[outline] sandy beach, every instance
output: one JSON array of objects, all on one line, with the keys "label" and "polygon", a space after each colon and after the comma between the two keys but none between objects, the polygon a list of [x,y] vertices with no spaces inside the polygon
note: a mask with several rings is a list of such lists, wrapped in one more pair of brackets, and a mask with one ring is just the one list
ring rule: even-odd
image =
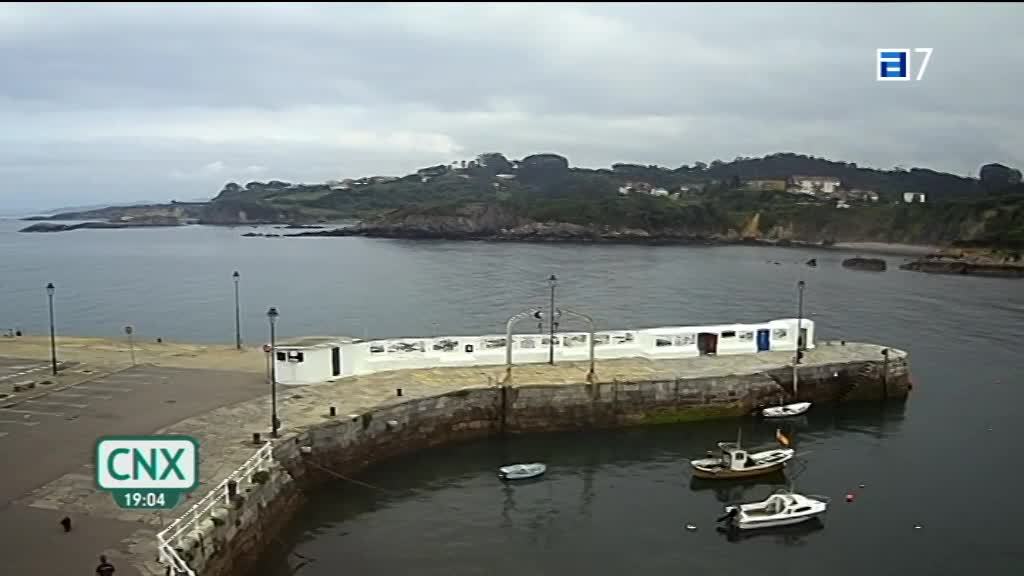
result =
[{"label": "sandy beach", "polygon": [[923,256],[943,251],[944,247],[938,246],[918,245],[894,243],[872,242],[846,242],[844,243],[836,243],[831,247],[840,250],[893,255],[916,256]]}]

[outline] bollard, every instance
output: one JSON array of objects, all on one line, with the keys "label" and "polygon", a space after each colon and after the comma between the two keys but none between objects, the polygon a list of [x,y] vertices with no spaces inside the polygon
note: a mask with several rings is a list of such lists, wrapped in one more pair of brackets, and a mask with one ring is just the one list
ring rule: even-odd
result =
[{"label": "bollard", "polygon": [[329,413],[331,417],[336,416],[336,408],[335,406],[331,406],[329,409]]},{"label": "bollard", "polygon": [[403,395],[403,391],[402,388],[397,388],[396,390],[396,394],[399,398],[400,397]]},{"label": "bollard", "polygon": [[253,432],[252,435],[253,443],[256,444],[260,444],[261,440],[261,433],[257,432]]},{"label": "bollard", "polygon": [[236,480],[230,480],[227,484],[228,499],[234,499],[237,495],[237,491],[238,485]]}]

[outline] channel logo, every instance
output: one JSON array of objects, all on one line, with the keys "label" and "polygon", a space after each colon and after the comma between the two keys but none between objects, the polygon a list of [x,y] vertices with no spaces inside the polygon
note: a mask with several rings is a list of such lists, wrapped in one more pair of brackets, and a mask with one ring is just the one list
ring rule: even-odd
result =
[{"label": "channel logo", "polygon": [[199,461],[198,442],[191,437],[171,435],[151,436],[117,436],[100,438],[96,445],[96,483],[99,488],[112,494],[119,505],[125,508],[172,508],[182,493],[192,491],[198,484],[198,467]]},{"label": "channel logo", "polygon": [[[876,59],[876,81],[920,81],[923,77],[933,51],[933,48],[916,48],[912,49],[900,48],[878,48]],[[923,54],[916,76],[912,78],[911,68],[912,64],[912,54]]]}]

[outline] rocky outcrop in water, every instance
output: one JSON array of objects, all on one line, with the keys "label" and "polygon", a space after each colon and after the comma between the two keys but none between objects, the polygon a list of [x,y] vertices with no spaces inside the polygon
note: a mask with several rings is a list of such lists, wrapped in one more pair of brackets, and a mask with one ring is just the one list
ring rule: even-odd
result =
[{"label": "rocky outcrop in water", "polygon": [[1024,265],[1019,258],[996,258],[989,256],[971,256],[963,255],[959,256],[934,255],[915,260],[901,265],[900,269],[929,273],[940,274],[986,276],[1014,278],[1024,278]]},{"label": "rocky outcrop in water", "polygon": [[23,228],[19,232],[57,232],[81,229],[113,229],[147,227],[162,227],[179,226],[183,224],[178,218],[155,216],[133,220],[114,222],[88,222],[72,224],[60,224],[49,222],[39,222]]},{"label": "rocky outcrop in water", "polygon": [[867,258],[855,257],[853,258],[845,259],[841,262],[843,267],[857,270],[872,271],[884,271],[888,268],[885,260],[876,258]]}]

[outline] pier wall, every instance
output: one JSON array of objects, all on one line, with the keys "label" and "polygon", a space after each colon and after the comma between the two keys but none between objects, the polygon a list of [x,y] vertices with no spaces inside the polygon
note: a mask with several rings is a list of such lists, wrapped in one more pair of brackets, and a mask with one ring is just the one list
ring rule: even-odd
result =
[{"label": "pier wall", "polygon": [[[324,415],[322,422],[296,429],[279,440],[274,451],[276,462],[265,483],[254,485],[227,509],[217,511],[221,520],[204,523],[204,534],[180,551],[200,576],[245,576],[264,554],[282,545],[276,536],[302,506],[305,490],[341,475],[348,476],[375,462],[431,446],[506,433],[596,428],[691,421],[747,414],[792,386],[792,369],[780,368],[761,372],[701,378],[599,382],[595,384],[492,386],[486,384],[422,398],[398,398],[359,414]],[[824,403],[906,398],[910,385],[906,354],[895,350],[888,359],[806,365],[799,368],[799,398]]]}]

